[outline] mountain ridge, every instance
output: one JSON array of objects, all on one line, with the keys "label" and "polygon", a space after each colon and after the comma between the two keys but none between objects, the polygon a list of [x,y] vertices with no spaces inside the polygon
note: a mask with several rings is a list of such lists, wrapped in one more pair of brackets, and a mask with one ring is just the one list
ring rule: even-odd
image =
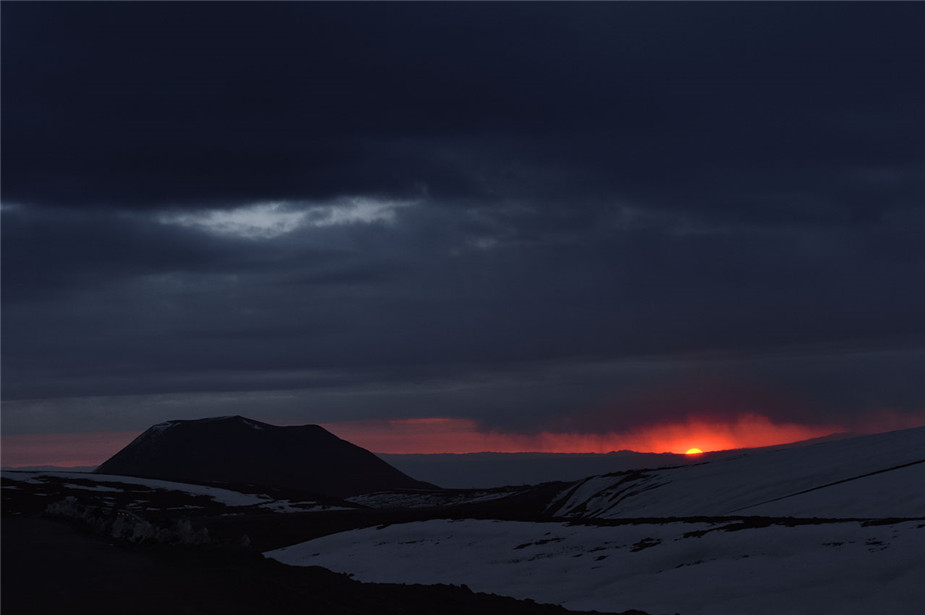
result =
[{"label": "mountain ridge", "polygon": [[93,471],[98,474],[112,474],[188,482],[248,484],[294,490],[334,497],[345,497],[391,489],[436,489],[434,485],[413,479],[367,450],[339,438],[318,425],[277,426],[240,416],[223,416],[189,420],[170,420],[152,426]]}]

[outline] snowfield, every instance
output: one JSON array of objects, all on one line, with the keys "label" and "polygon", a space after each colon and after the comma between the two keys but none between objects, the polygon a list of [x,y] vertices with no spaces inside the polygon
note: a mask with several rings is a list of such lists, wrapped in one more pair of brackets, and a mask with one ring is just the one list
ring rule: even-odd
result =
[{"label": "snowfield", "polygon": [[290,565],[321,566],[371,582],[438,584],[465,584],[474,590],[557,604],[576,610],[620,611],[634,607],[654,614],[711,615],[756,615],[914,613],[925,605],[925,520],[866,526],[856,521],[791,526],[781,525],[725,531],[735,523],[644,523],[602,527],[552,523],[470,520],[432,520],[340,533],[269,552],[264,555]]},{"label": "snowfield", "polygon": [[564,491],[550,509],[555,516],[610,519],[639,517],[658,517],[740,515],[863,518],[925,517],[925,427],[795,448],[747,453],[740,456],[687,467],[623,473],[586,479]]},{"label": "snowfield", "polygon": [[795,448],[757,451],[700,464],[591,477],[567,486],[545,508],[555,521],[544,522],[436,519],[339,533],[264,554],[290,566],[322,566],[368,582],[465,584],[474,590],[563,605],[569,609],[609,611],[640,609],[653,614],[712,615],[837,615],[904,614],[925,612],[925,427]]}]

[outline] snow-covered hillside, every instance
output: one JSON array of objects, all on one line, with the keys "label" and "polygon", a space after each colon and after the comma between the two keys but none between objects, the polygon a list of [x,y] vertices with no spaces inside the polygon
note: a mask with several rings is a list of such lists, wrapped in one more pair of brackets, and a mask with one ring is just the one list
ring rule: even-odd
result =
[{"label": "snow-covered hillside", "polygon": [[788,449],[755,451],[743,455],[690,466],[591,477],[563,488],[546,509],[558,519],[553,522],[436,519],[339,533],[266,553],[268,557],[296,566],[316,565],[352,574],[361,581],[466,584],[474,590],[560,604],[570,609],[610,611],[641,609],[653,614],[714,615],[836,614],[840,615],[901,614],[923,611],[925,597],[925,427]]},{"label": "snow-covered hillside", "polygon": [[780,450],[760,451],[698,465],[669,469],[651,470],[588,478],[565,490],[549,509],[554,515],[587,518],[673,517],[732,515],[864,518],[885,517],[920,517],[925,515],[925,427]]},{"label": "snow-covered hillside", "polygon": [[712,615],[781,615],[835,613],[847,615],[916,613],[925,603],[925,523],[918,521],[869,526],[856,521],[789,526],[780,524],[750,528],[738,523],[643,523],[601,527],[552,523],[470,520],[433,520],[340,533],[270,552],[265,555],[290,565],[319,566],[351,574],[360,581],[428,584],[447,583],[468,585],[472,590],[559,604],[578,610],[620,611],[634,607],[653,614]]}]

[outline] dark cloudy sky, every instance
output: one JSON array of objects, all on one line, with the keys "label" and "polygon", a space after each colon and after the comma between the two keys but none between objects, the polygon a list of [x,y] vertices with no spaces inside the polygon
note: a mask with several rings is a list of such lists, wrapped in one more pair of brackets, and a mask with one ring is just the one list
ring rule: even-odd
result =
[{"label": "dark cloudy sky", "polygon": [[5,434],[138,430],[163,419],[239,413],[271,422],[293,423],[460,416],[491,430],[595,432],[694,416],[757,413],[779,422],[858,426],[925,423],[925,5],[917,3],[627,4],[2,3],[2,426]]}]

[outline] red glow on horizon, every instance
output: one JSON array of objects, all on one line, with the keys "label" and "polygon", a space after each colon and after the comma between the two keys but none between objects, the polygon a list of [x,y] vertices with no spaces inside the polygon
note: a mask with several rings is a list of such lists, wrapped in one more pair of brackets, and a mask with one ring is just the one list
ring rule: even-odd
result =
[{"label": "red glow on horizon", "polygon": [[[600,453],[623,450],[681,453],[697,448],[705,452],[738,448],[749,448],[789,443],[846,431],[858,434],[883,432],[925,425],[925,411],[911,414],[883,411],[859,417],[847,425],[821,425],[811,426],[788,423],[776,423],[763,416],[750,414],[724,420],[695,418],[673,423],[647,425],[617,433],[598,434],[569,432],[510,433],[486,430],[475,420],[449,417],[415,418],[329,423],[322,425],[337,436],[377,453],[414,454],[497,452]],[[99,465],[132,441],[140,432],[63,433],[2,435],[2,466],[9,467],[53,465],[63,467]]]},{"label": "red glow on horizon", "polygon": [[138,436],[138,432],[94,432],[92,433],[63,433],[6,435],[2,435],[2,465],[12,467],[52,465],[64,467],[97,466],[120,450]]},{"label": "red glow on horizon", "polygon": [[644,452],[683,454],[694,447],[704,452],[776,445],[814,438],[844,431],[842,427],[833,425],[813,426],[774,422],[760,415],[748,414],[728,420],[691,419],[684,422],[646,426],[618,433],[593,434],[583,433],[507,433],[480,430],[478,422],[470,419],[450,418],[403,419],[334,423],[322,425],[342,438],[375,452],[389,454],[469,453],[484,452],[606,453],[621,450]]}]

